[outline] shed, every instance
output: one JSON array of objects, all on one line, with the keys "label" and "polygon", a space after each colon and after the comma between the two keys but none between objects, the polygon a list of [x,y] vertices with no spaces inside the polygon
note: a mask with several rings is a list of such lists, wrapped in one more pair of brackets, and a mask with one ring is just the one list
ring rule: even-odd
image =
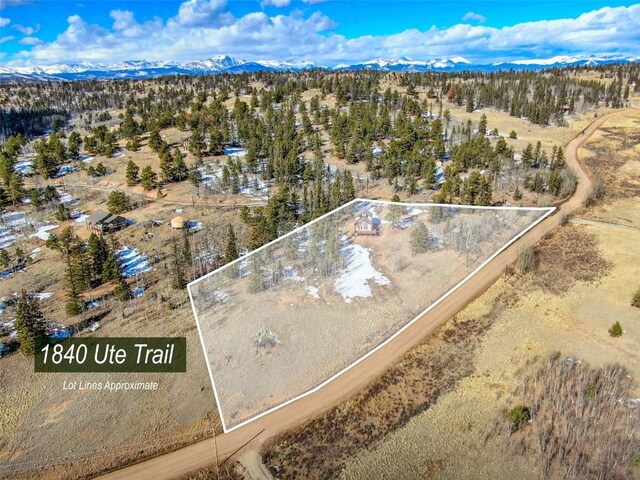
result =
[{"label": "shed", "polygon": [[368,212],[363,212],[358,215],[354,223],[354,231],[355,235],[379,235],[379,228],[377,224],[373,221],[373,215]]},{"label": "shed", "polygon": [[116,231],[126,226],[126,219],[123,217],[109,213],[109,212],[98,211],[87,217],[85,221],[86,227],[91,231],[95,233],[100,233]]},{"label": "shed", "polygon": [[181,216],[175,216],[170,222],[171,227],[175,229],[180,229],[184,228],[186,222],[184,218]]}]

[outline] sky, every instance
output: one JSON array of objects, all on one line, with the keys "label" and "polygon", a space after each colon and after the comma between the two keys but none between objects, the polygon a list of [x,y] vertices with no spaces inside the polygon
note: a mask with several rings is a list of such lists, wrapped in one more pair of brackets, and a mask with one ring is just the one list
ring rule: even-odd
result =
[{"label": "sky", "polygon": [[621,1],[570,0],[507,1],[419,0],[390,1],[304,0],[142,0],[118,1],[96,0],[0,0],[0,66],[50,65],[64,63],[114,63],[131,60],[188,62],[224,54],[247,60],[304,60],[327,66],[379,58],[407,57],[418,60],[461,56],[474,63],[490,63],[520,59],[550,58],[559,55],[640,55],[640,4]]}]

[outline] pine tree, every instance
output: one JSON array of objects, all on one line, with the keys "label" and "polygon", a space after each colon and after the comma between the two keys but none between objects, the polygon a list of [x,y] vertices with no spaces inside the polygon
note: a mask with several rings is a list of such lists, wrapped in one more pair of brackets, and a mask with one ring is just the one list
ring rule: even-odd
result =
[{"label": "pine tree", "polygon": [[162,139],[160,134],[160,130],[158,128],[154,128],[150,133],[149,141],[148,144],[151,149],[155,152],[158,152],[161,148],[162,144],[164,143]]},{"label": "pine tree", "polygon": [[173,156],[173,181],[181,181],[188,177],[188,168],[186,164],[182,155],[178,149],[175,149]]},{"label": "pine tree", "polygon": [[622,336],[624,332],[622,327],[619,321],[617,321],[608,329],[609,334],[613,337],[618,337]]},{"label": "pine tree", "polygon": [[89,262],[91,267],[91,277],[92,285],[96,286],[103,282],[103,269],[109,257],[109,249],[107,244],[103,237],[92,232],[88,240],[88,248],[87,250],[89,258]]},{"label": "pine tree", "polygon": [[430,235],[428,230],[424,223],[420,222],[411,230],[410,242],[412,251],[414,255],[419,253],[423,253],[429,251],[430,241]]},{"label": "pine tree", "polygon": [[224,155],[224,139],[222,133],[216,128],[212,127],[209,132],[209,154],[215,156]]},{"label": "pine tree", "polygon": [[140,182],[139,173],[139,167],[130,159],[126,168],[126,174],[125,172],[126,178],[127,186],[133,186]]},{"label": "pine tree", "polygon": [[24,182],[21,176],[17,173],[13,173],[10,178],[7,192],[11,201],[14,206],[19,204],[22,198],[25,194],[24,186]]},{"label": "pine tree", "polygon": [[478,130],[478,135],[483,136],[485,136],[487,132],[487,118],[485,114],[483,114],[479,123]]},{"label": "pine tree", "polygon": [[182,230],[183,243],[182,250],[182,255],[185,263],[187,267],[192,267],[192,258],[191,247],[189,239],[189,233],[188,228],[184,227]]},{"label": "pine tree", "polygon": [[157,174],[153,170],[149,164],[142,169],[141,178],[140,176],[142,188],[146,191],[150,191],[156,187],[157,179]]},{"label": "pine tree", "polygon": [[224,259],[225,263],[229,263],[238,258],[238,246],[236,237],[236,233],[231,225],[227,229],[227,245],[224,251]]},{"label": "pine tree", "polygon": [[22,290],[16,306],[16,316],[14,325],[16,330],[21,351],[26,355],[33,355],[38,341],[46,337],[46,323],[39,307],[37,299],[28,297],[26,290]]},{"label": "pine tree", "polygon": [[78,133],[74,131],[69,136],[67,148],[69,160],[70,159],[77,162],[80,158],[79,152],[82,141],[81,137]]},{"label": "pine tree", "polygon": [[185,289],[187,282],[185,278],[185,271],[183,259],[183,254],[178,246],[175,236],[172,236],[172,258],[171,262],[172,270],[172,287],[175,289]]},{"label": "pine tree", "polygon": [[189,140],[189,150],[199,161],[203,156],[203,152],[205,148],[204,138],[204,134],[201,127],[199,125],[193,132]]},{"label": "pine tree", "polygon": [[524,150],[522,156],[522,162],[523,166],[527,168],[531,168],[532,167],[534,162],[533,151],[533,147],[531,143],[529,143]]},{"label": "pine tree", "polygon": [[188,177],[189,181],[191,182],[194,187],[199,188],[199,187],[202,182],[202,175],[199,169],[195,168],[193,168],[189,170]]},{"label": "pine tree", "polygon": [[42,205],[42,196],[40,190],[37,188],[33,188],[35,189],[32,189],[29,195],[30,201],[30,205],[35,209],[36,209]]},{"label": "pine tree", "polygon": [[8,267],[11,261],[10,257],[8,253],[5,248],[0,248],[0,266],[4,267]]},{"label": "pine tree", "polygon": [[120,214],[130,210],[131,206],[130,198],[122,191],[114,190],[109,195],[107,202],[107,207],[109,212],[113,214]]}]

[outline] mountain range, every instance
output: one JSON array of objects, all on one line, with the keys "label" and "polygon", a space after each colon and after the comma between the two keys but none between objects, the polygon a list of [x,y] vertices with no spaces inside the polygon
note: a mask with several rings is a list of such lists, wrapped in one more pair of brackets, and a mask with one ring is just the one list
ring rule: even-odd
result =
[{"label": "mountain range", "polygon": [[342,64],[330,67],[326,67],[307,61],[247,61],[224,55],[220,55],[203,60],[184,63],[165,61],[154,62],[142,60],[126,61],[114,64],[87,63],[75,64],[61,64],[45,66],[12,67],[0,66],[0,81],[60,81],[64,80],[149,78],[164,75],[194,75],[267,71],[271,72],[286,71],[298,71],[316,68],[322,68],[335,71],[362,70],[366,69],[384,71],[413,72],[453,72],[462,71],[535,70],[571,66],[591,66],[612,63],[626,63],[639,61],[640,57],[607,55],[593,56],[560,56],[544,59],[530,59],[488,64],[475,64],[460,56],[439,59],[415,60],[405,57],[390,59],[380,58],[358,63]]}]

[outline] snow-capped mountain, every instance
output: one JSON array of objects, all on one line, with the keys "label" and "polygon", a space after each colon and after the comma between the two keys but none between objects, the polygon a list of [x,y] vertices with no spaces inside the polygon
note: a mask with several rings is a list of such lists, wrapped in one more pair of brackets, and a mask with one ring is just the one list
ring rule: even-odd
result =
[{"label": "snow-capped mountain", "polygon": [[570,56],[565,55],[544,59],[527,59],[489,64],[481,64],[473,63],[460,55],[447,58],[420,60],[403,57],[393,59],[381,58],[355,63],[335,65],[331,67],[321,66],[309,61],[287,61],[265,60],[248,61],[225,55],[220,55],[202,60],[183,63],[164,61],[131,60],[109,65],[105,64],[60,64],[44,66],[12,67],[0,66],[0,81],[49,81],[116,78],[149,78],[164,75],[197,75],[223,73],[236,73],[266,71],[299,71],[315,68],[324,68],[335,71],[354,70],[369,70],[411,72],[440,71],[457,71],[470,70],[474,71],[519,70],[536,70],[555,67],[592,65],[620,62],[639,62],[640,57],[618,56],[614,55]]},{"label": "snow-capped mountain", "polygon": [[621,62],[636,62],[640,60],[640,57],[635,57],[615,55],[577,55],[573,56],[565,55],[560,55],[544,59],[525,59],[506,62],[495,63],[491,65],[498,67],[511,66],[515,66],[533,68],[544,68],[568,66],[592,66],[610,63]]},{"label": "snow-capped mountain", "polygon": [[336,70],[349,70],[372,69],[384,71],[428,71],[440,69],[452,69],[460,66],[469,65],[472,63],[464,57],[458,56],[446,59],[432,59],[424,61],[414,60],[408,57],[402,57],[395,59],[380,58],[354,64],[340,64],[332,68]]}]

